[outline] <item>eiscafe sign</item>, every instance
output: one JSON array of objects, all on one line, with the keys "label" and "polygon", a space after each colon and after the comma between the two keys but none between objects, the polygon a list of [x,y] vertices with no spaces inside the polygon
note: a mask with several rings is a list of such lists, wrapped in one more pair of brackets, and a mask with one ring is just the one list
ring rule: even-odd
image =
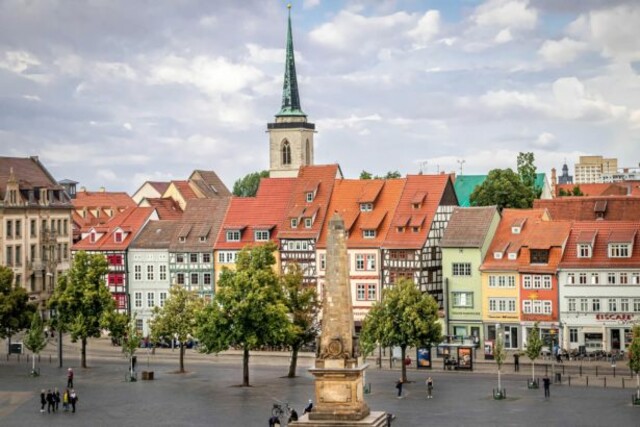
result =
[{"label": "eiscafe sign", "polygon": [[603,321],[614,321],[624,323],[632,322],[634,318],[634,314],[626,313],[600,313],[596,315],[596,320]]}]

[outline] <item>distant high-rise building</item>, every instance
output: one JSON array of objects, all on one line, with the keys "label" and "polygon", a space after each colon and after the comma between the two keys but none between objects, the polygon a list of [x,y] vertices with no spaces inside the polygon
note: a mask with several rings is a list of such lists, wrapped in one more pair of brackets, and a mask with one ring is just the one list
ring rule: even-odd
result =
[{"label": "distant high-rise building", "polygon": [[612,175],[616,173],[618,168],[618,159],[614,158],[604,158],[601,156],[580,156],[580,161],[575,164],[574,182],[577,184],[594,183],[603,183],[603,175]]}]

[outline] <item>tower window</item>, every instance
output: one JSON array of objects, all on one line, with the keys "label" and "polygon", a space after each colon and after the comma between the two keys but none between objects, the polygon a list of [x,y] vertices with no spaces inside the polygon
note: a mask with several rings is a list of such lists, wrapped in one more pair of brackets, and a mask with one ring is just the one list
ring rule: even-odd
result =
[{"label": "tower window", "polygon": [[290,165],[291,163],[291,148],[288,141],[285,141],[282,146],[282,164],[285,165]]}]

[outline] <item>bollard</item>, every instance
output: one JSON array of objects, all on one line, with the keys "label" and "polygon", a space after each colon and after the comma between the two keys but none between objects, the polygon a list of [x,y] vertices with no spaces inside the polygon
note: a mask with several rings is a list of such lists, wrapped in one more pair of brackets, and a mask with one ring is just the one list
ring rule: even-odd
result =
[{"label": "bollard", "polygon": [[595,369],[595,374],[597,378],[598,375],[598,366],[596,366]]},{"label": "bollard", "polygon": [[590,386],[589,385],[589,378],[590,377],[586,376],[586,387]]},{"label": "bollard", "polygon": [[571,376],[568,376],[568,386],[571,387]]},{"label": "bollard", "polygon": [[605,376],[603,377],[604,383],[604,388],[608,387],[607,386],[607,377]]},{"label": "bollard", "polygon": [[580,365],[579,368],[579,375],[582,376],[582,365]]},{"label": "bollard", "polygon": [[622,387],[624,390],[625,386],[625,379],[626,378],[622,377]]},{"label": "bollard", "polygon": [[49,362],[51,365],[52,361],[52,357],[50,353],[49,358]]},{"label": "bollard", "polygon": [[545,376],[549,375],[548,374],[548,366],[549,365],[545,364]]}]

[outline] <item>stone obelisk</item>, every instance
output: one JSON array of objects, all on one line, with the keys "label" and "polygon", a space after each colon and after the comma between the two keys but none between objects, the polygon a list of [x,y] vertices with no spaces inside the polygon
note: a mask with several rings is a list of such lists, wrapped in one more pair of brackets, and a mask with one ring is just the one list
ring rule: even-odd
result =
[{"label": "stone obelisk", "polygon": [[347,251],[345,227],[342,219],[337,213],[329,220],[326,255],[326,269],[319,354],[314,367],[309,371],[315,376],[315,404],[311,412],[289,425],[313,427],[337,425],[346,427],[353,426],[386,426],[386,414],[382,412],[371,412],[363,397],[363,375],[367,365],[358,365],[358,357],[354,337],[355,332],[349,278],[349,260]]}]

